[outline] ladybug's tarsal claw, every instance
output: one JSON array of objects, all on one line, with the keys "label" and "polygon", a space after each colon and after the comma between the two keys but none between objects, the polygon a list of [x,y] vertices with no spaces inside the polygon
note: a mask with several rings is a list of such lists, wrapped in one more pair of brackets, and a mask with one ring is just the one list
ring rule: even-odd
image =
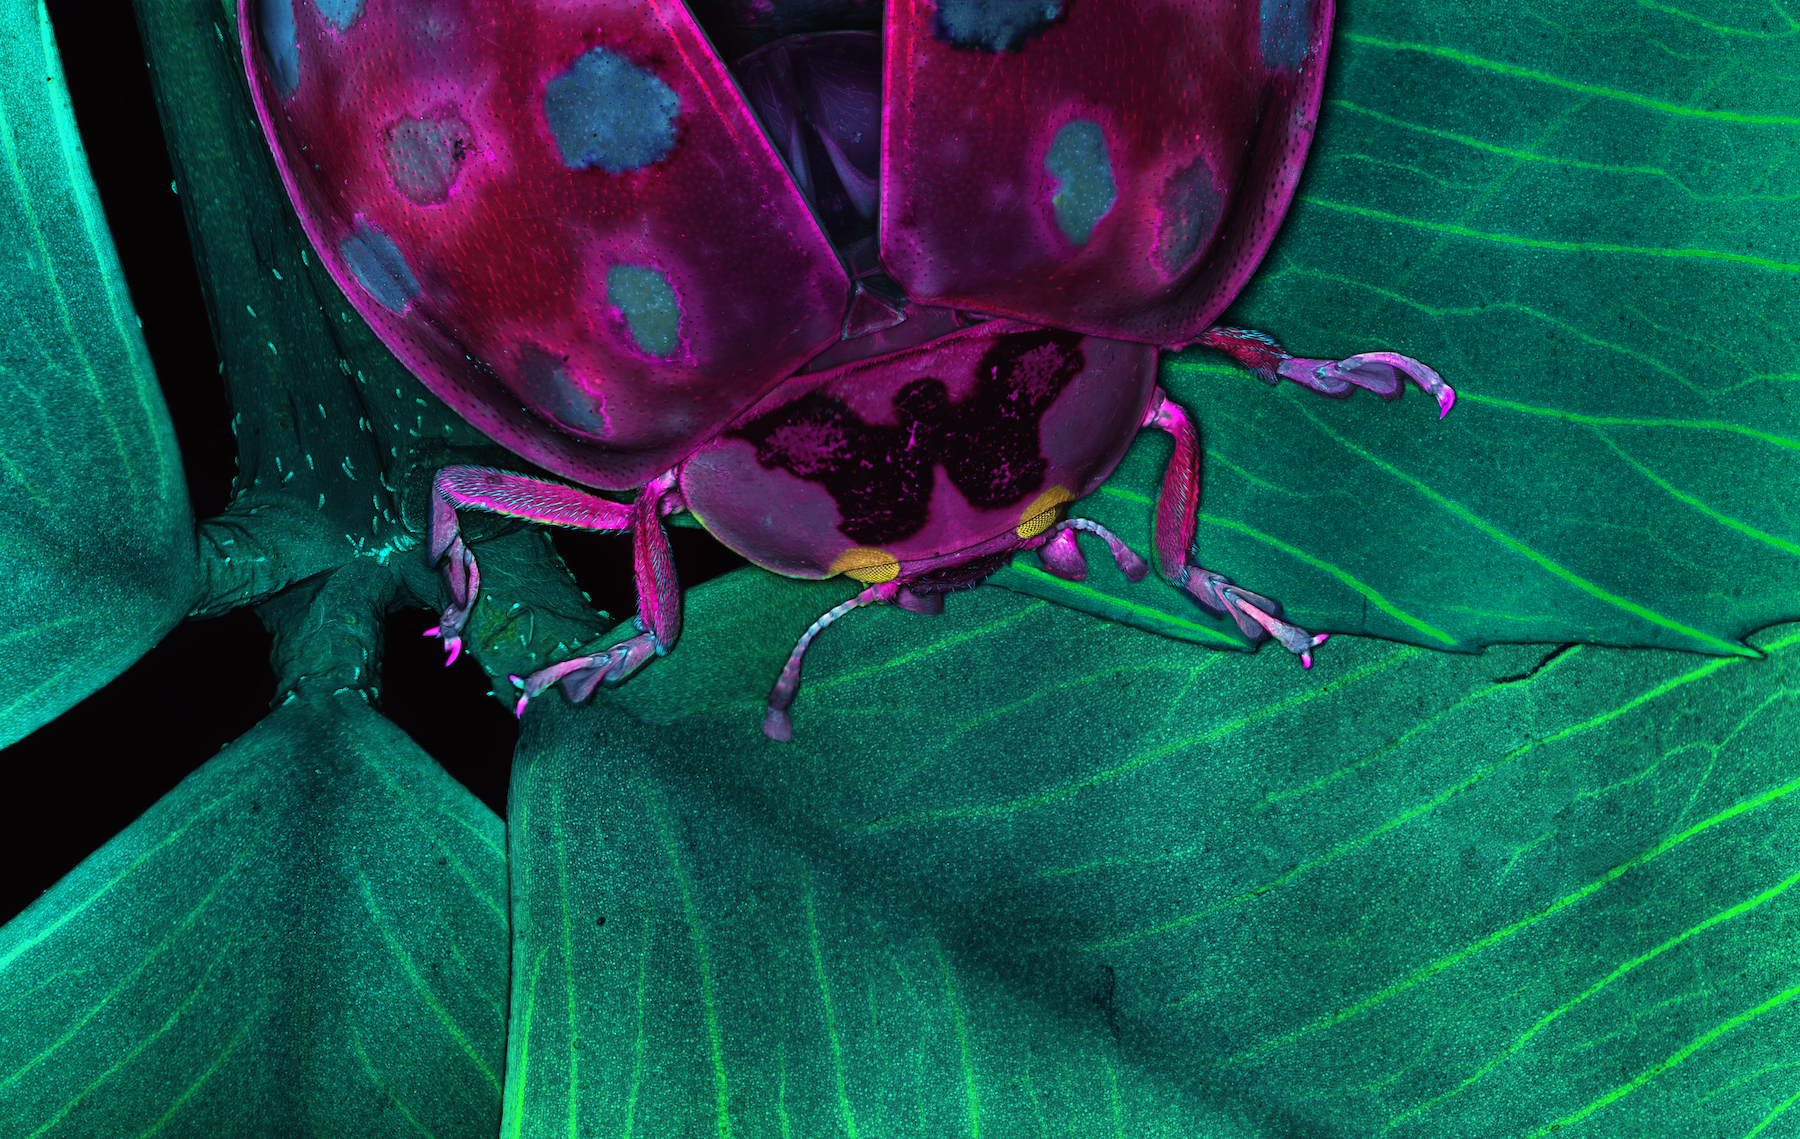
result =
[{"label": "ladybug's tarsal claw", "polygon": [[1281,610],[1279,604],[1266,597],[1240,588],[1221,574],[1196,568],[1181,588],[1210,611],[1231,616],[1243,634],[1254,643],[1269,635],[1300,659],[1304,669],[1312,666],[1311,650],[1325,642],[1330,634],[1314,634],[1277,616]]},{"label": "ladybug's tarsal claw", "polygon": [[511,681],[522,692],[515,714],[521,716],[529,701],[559,683],[570,703],[581,704],[600,686],[611,688],[620,684],[648,660],[661,653],[654,635],[645,633],[629,639],[598,653],[584,655],[560,662],[525,677],[511,676]]},{"label": "ladybug's tarsal claw", "polygon": [[480,583],[479,567],[459,535],[451,540],[447,550],[448,559],[444,571],[452,599],[442,613],[440,624],[426,631],[424,635],[442,638],[447,654],[446,667],[455,662],[462,649],[461,632],[475,603]]},{"label": "ladybug's tarsal claw", "polygon": [[1399,398],[1402,380],[1409,380],[1435,399],[1442,419],[1455,404],[1455,393],[1436,371],[1413,358],[1390,352],[1372,352],[1355,355],[1339,361],[1316,360],[1293,357],[1282,360],[1277,368],[1278,375],[1327,395],[1342,395],[1353,385],[1367,389],[1388,399]]},{"label": "ladybug's tarsal claw", "polygon": [[597,673],[593,682],[586,683],[577,697],[567,681],[563,686],[577,702],[591,693],[594,683],[610,688],[618,686],[649,660],[666,652],[653,633],[644,633],[611,647],[609,654],[611,659],[607,667]]}]

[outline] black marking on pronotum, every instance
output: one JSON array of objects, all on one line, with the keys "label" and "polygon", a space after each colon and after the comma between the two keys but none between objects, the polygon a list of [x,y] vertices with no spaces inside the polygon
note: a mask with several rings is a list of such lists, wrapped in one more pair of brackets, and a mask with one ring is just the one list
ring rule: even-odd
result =
[{"label": "black marking on pronotum", "polygon": [[868,424],[839,400],[814,392],[768,412],[727,435],[752,442],[763,469],[781,469],[826,487],[839,506],[841,534],[863,545],[881,545],[918,533],[929,517],[935,467],[942,466],[957,489],[975,507],[990,509],[1013,505],[1041,489],[1048,465],[1039,447],[1039,423],[1046,410],[1086,365],[1079,332],[1035,330],[999,336],[976,366],[976,386],[963,401],[950,403],[947,384],[929,375],[906,384],[894,394],[895,426]]}]

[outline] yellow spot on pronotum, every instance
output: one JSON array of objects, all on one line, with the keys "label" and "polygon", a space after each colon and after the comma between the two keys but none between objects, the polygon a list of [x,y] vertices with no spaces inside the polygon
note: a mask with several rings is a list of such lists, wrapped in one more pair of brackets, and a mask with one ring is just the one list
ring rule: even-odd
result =
[{"label": "yellow spot on pronotum", "polygon": [[898,575],[900,566],[894,556],[878,548],[864,547],[851,547],[837,556],[829,567],[833,573],[840,573],[866,583],[877,584],[891,580]]},{"label": "yellow spot on pronotum", "polygon": [[1048,529],[1056,522],[1059,508],[1077,497],[1068,489],[1059,485],[1054,485],[1043,492],[1025,508],[1015,531],[1019,538],[1032,538]]}]

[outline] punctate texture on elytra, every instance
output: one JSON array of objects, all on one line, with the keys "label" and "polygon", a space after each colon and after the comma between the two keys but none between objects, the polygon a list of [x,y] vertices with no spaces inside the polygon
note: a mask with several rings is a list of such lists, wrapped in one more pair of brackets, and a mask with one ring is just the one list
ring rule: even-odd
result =
[{"label": "punctate texture on elytra", "polygon": [[1175,3],[1068,0],[1061,4],[890,0],[886,41],[887,122],[882,171],[881,249],[885,268],[913,298],[1097,334],[1165,345],[1185,344],[1200,335],[1243,287],[1272,240],[1294,190],[1315,127],[1334,0],[1192,0]]},{"label": "punctate texture on elytra", "polygon": [[244,38],[257,108],[307,232],[356,307],[403,363],[474,425],[521,456],[594,488],[642,486],[707,442],[786,377],[922,343],[958,329],[949,309],[1165,347],[1195,340],[1246,282],[1285,213],[1315,121],[1334,0],[1170,0],[1156,4],[1087,0],[719,0],[581,0],[552,6],[514,0],[244,0]]},{"label": "punctate texture on elytra", "polygon": [[838,337],[852,290],[849,277],[725,67],[681,0],[592,0],[551,6],[512,0],[451,0],[425,5],[381,0],[250,0],[243,29],[257,109],[307,233],[356,308],[407,367],[471,423],[516,453],[593,487],[629,489],[665,470]]}]

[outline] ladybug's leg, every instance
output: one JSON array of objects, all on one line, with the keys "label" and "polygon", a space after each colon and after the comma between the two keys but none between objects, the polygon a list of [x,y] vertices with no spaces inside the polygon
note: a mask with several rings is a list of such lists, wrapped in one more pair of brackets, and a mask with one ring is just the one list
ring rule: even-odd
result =
[{"label": "ladybug's leg", "polygon": [[890,581],[867,587],[855,597],[836,606],[817,619],[800,637],[770,695],[762,731],[771,740],[786,742],[792,739],[792,726],[788,711],[798,693],[804,656],[813,639],[826,627],[849,612],[862,606],[896,599],[903,589],[897,582]]},{"label": "ladybug's leg", "polygon": [[454,662],[461,650],[461,632],[479,591],[479,568],[457,529],[456,508],[463,507],[542,522],[595,530],[621,530],[631,526],[631,505],[614,502],[578,489],[499,470],[474,466],[456,466],[440,469],[434,481],[428,551],[434,562],[449,555],[445,570],[452,598],[438,626],[426,631],[426,635],[442,637],[448,654],[447,664]]},{"label": "ladybug's leg", "polygon": [[1311,667],[1311,649],[1324,642],[1329,634],[1314,635],[1279,618],[1280,605],[1266,598],[1239,588],[1222,575],[1188,562],[1195,534],[1198,499],[1198,449],[1195,431],[1185,411],[1158,388],[1153,394],[1142,427],[1157,427],[1171,434],[1175,445],[1157,501],[1154,542],[1156,562],[1160,573],[1208,609],[1231,616],[1245,635],[1255,641],[1267,633],[1300,657],[1303,667]]},{"label": "ladybug's leg", "polygon": [[1265,334],[1246,329],[1214,327],[1203,334],[1198,342],[1224,351],[1272,385],[1285,378],[1327,395],[1342,396],[1355,384],[1392,400],[1400,396],[1402,379],[1409,379],[1437,401],[1441,419],[1455,403],[1455,393],[1436,371],[1412,358],[1389,352],[1364,353],[1336,361],[1296,358]]},{"label": "ladybug's leg", "polygon": [[515,712],[521,716],[530,700],[560,681],[567,698],[576,703],[586,699],[597,685],[616,686],[653,657],[666,654],[679,636],[681,623],[680,595],[671,548],[660,518],[683,507],[674,469],[649,483],[629,507],[626,525],[633,531],[635,580],[640,609],[635,621],[640,633],[603,651],[566,660],[525,677],[510,677],[522,693]]},{"label": "ladybug's leg", "polygon": [[1107,543],[1114,560],[1129,581],[1138,582],[1148,575],[1148,563],[1107,528],[1089,519],[1072,518],[1057,523],[1041,546],[1037,547],[1038,556],[1048,571],[1066,580],[1078,582],[1085,580],[1087,566],[1076,540],[1076,533],[1081,530],[1093,533]]}]

